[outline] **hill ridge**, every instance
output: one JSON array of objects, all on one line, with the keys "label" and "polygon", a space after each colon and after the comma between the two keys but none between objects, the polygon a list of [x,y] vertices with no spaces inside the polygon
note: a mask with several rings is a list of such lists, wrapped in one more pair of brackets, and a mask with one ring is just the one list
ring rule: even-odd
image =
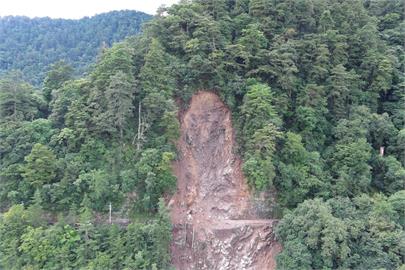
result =
[{"label": "hill ridge", "polygon": [[82,75],[95,60],[103,47],[110,47],[113,43],[121,41],[127,37],[138,34],[141,30],[141,25],[153,16],[142,12],[129,10],[122,10],[103,13],[90,17],[84,17],[80,19],[56,19],[45,17],[30,18],[25,16],[12,16],[0,17],[0,75],[14,69],[22,70],[26,80],[35,85],[41,85],[50,64],[63,60],[74,67],[76,75]]}]

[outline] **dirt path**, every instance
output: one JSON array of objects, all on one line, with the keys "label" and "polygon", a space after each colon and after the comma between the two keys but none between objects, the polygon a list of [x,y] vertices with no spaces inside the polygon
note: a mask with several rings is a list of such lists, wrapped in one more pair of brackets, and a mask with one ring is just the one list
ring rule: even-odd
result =
[{"label": "dirt path", "polygon": [[174,171],[177,177],[177,191],[170,202],[172,223],[174,224],[173,241],[171,247],[172,261],[177,270],[204,269],[275,269],[274,257],[281,247],[274,241],[272,220],[259,219],[251,203],[249,190],[241,169],[241,160],[234,152],[234,133],[231,121],[231,113],[216,94],[210,92],[200,91],[192,97],[189,109],[181,116],[181,136],[178,143],[179,159],[174,165]]}]

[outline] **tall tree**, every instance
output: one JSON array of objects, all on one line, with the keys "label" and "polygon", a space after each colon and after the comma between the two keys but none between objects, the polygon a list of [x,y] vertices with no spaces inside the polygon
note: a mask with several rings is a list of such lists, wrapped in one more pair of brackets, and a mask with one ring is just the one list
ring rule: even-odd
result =
[{"label": "tall tree", "polygon": [[257,129],[263,128],[266,124],[272,123],[276,126],[281,126],[281,121],[275,110],[273,106],[273,95],[272,91],[270,87],[264,84],[257,83],[250,86],[244,98],[243,104],[241,108],[243,123],[243,135],[246,140],[252,136]]},{"label": "tall tree", "polygon": [[108,109],[108,113],[110,118],[111,124],[117,128],[121,141],[123,141],[124,133],[124,129],[128,120],[132,117],[133,113],[134,88],[134,84],[131,77],[120,71],[113,75],[110,79],[110,83],[105,93],[106,95]]},{"label": "tall tree", "polygon": [[43,185],[50,183],[55,180],[57,167],[57,161],[55,156],[52,152],[48,147],[38,143],[33,146],[30,154],[25,158],[25,163],[22,168],[22,175],[27,182],[28,182],[36,189],[42,188]]},{"label": "tall tree", "polygon": [[0,80],[0,121],[9,120],[17,121],[28,120],[32,120],[39,115],[39,110],[44,104],[40,97],[34,93],[33,87],[23,81],[22,77],[22,73],[18,71],[12,71]]},{"label": "tall tree", "polygon": [[283,146],[280,155],[280,161],[277,166],[279,174],[276,180],[276,186],[279,193],[278,195],[280,204],[290,207],[293,207],[302,202],[307,198],[313,198],[317,196],[328,195],[330,189],[327,176],[324,172],[324,168],[322,161],[318,152],[308,152],[303,145],[301,136],[288,131],[285,136]]},{"label": "tall tree", "polygon": [[[148,52],[145,56],[145,62],[140,71],[139,77],[140,81],[142,102],[143,107],[152,118],[162,116],[165,110],[173,110],[172,104],[170,104],[170,98],[175,86],[172,74],[170,69],[168,56],[164,49],[157,39],[152,39]],[[161,67],[158,69],[155,67]]]},{"label": "tall tree", "polygon": [[357,101],[356,98],[359,94],[355,84],[353,82],[356,78],[353,72],[348,72],[343,65],[336,65],[331,71],[331,75],[329,79],[328,88],[328,101],[330,113],[334,116],[335,119],[339,119],[348,117],[350,110],[352,104],[356,104]]},{"label": "tall tree", "polygon": [[50,66],[50,69],[47,74],[44,80],[43,91],[43,92],[45,99],[48,103],[51,101],[52,97],[52,91],[58,89],[62,87],[63,83],[73,78],[73,68],[65,62],[63,61],[58,61]]},{"label": "tall tree", "polygon": [[371,156],[371,148],[365,138],[360,138],[350,142],[336,144],[331,160],[331,172],[335,179],[336,195],[345,196],[354,196],[368,191],[371,181],[371,167],[369,163]]}]

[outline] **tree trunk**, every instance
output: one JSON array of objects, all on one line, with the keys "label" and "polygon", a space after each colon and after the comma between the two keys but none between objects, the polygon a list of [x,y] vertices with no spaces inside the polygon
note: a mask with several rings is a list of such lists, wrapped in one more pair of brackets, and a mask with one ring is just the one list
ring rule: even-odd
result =
[{"label": "tree trunk", "polygon": [[138,112],[138,126],[137,143],[137,151],[141,150],[140,149],[141,132],[141,101],[139,101]]}]

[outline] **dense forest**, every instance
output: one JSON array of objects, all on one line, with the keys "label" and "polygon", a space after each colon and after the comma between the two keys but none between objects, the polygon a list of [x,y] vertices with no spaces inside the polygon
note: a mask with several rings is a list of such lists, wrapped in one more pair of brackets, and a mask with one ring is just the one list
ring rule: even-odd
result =
[{"label": "dense forest", "polygon": [[[404,1],[395,0],[192,0],[162,9],[145,26],[143,33],[101,51],[96,64],[89,74],[79,79],[73,79],[73,68],[62,62],[52,65],[39,90],[23,80],[25,76],[31,76],[29,58],[17,61],[12,68],[25,68],[5,74],[0,82],[0,204],[3,213],[0,222],[0,266],[5,269],[170,269],[170,259],[168,250],[171,234],[170,220],[163,199],[175,189],[176,180],[171,171],[171,163],[176,157],[175,142],[179,134],[178,111],[183,109],[192,95],[200,89],[208,89],[219,94],[232,111],[244,172],[253,191],[275,194],[269,205],[271,217],[280,219],[276,231],[277,239],[284,247],[277,260],[277,269],[404,269],[405,251],[405,167],[404,48]],[[126,218],[131,223],[127,226],[108,224],[108,212],[111,203],[114,218]],[[99,47],[94,34],[89,34],[90,41],[81,44],[87,49]],[[15,45],[3,43],[1,53],[19,50]],[[52,55],[39,62],[53,62]],[[108,19],[105,24],[114,29]],[[58,50],[56,54],[69,54]]]},{"label": "dense forest", "polygon": [[84,73],[95,60],[97,56],[104,47],[109,47],[115,42],[122,41],[125,37],[137,34],[141,29],[141,24],[152,17],[146,13],[126,10],[128,11],[115,11],[97,15],[93,17],[87,17],[77,20],[63,19],[16,17],[12,16],[0,17],[0,74],[3,74],[12,69],[18,69],[22,71],[27,80],[35,85],[40,85],[49,69],[49,65],[60,60],[64,60],[74,68],[76,76]]}]

